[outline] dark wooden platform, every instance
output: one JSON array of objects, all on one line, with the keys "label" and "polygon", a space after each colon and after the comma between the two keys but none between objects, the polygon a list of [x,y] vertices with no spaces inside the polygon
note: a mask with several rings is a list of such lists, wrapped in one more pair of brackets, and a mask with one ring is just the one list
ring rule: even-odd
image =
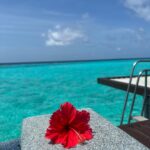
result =
[{"label": "dark wooden platform", "polygon": [[148,147],[149,149],[150,147],[150,120],[146,120],[148,121],[145,121],[133,123],[129,125],[123,125],[118,127],[127,133],[131,136],[138,140],[140,142],[144,145]]},{"label": "dark wooden platform", "polygon": [[[118,127],[127,133],[131,136],[136,139],[144,145],[150,148],[150,120],[146,120],[148,121],[144,121],[133,123],[129,125],[124,125]],[[103,84],[112,87],[122,90],[127,91],[128,86],[130,77],[128,76],[120,76],[118,77],[114,77],[102,78],[98,78],[97,81],[99,84]],[[144,89],[145,91],[144,83],[140,84],[139,83],[136,93],[140,95],[144,95]],[[133,77],[134,81],[131,85],[129,91],[129,92],[133,93],[135,89],[136,84],[136,80],[137,76],[135,76]],[[150,82],[149,83],[148,81],[147,93],[149,93],[150,95]],[[150,76],[149,77],[149,81],[150,81]],[[142,83],[144,81],[143,79]]]},{"label": "dark wooden platform", "polygon": [[[119,79],[128,79],[131,77],[127,76],[120,76],[118,77],[114,77],[102,78],[98,78],[97,81],[99,84],[103,84],[109,86],[122,90],[127,91],[128,85],[128,83],[126,82],[120,82],[116,80]],[[137,92],[136,93],[140,95],[143,95],[144,93],[144,86],[140,86],[140,84],[137,89]],[[133,93],[135,88],[135,84],[131,84],[130,88],[130,92]],[[150,93],[150,87],[147,87],[147,92]],[[136,77],[135,75],[134,77]]]}]

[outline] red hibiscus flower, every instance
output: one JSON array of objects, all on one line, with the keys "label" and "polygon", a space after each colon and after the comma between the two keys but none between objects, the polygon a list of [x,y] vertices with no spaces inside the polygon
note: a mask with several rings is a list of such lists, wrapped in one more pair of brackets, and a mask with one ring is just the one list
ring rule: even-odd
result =
[{"label": "red hibiscus flower", "polygon": [[45,137],[50,140],[55,144],[62,144],[65,148],[69,148],[74,147],[79,143],[83,143],[85,140],[89,140],[93,138],[92,131],[88,123],[90,119],[90,113],[84,110],[80,111],[76,110],[76,109],[73,105],[68,102],[66,102],[55,112],[52,115],[49,122],[50,124],[47,130],[46,131]]}]

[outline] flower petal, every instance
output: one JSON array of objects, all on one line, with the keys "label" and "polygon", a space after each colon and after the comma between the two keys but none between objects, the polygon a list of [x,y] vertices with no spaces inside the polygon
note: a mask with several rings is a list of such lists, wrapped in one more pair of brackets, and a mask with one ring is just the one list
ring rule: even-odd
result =
[{"label": "flower petal", "polygon": [[45,138],[51,140],[53,142],[55,142],[55,139],[57,139],[59,135],[59,133],[54,130],[47,129],[45,134]]},{"label": "flower petal", "polygon": [[63,129],[64,123],[64,116],[63,118],[62,114],[60,110],[57,110],[56,113],[55,111],[51,117],[49,123],[50,121],[50,127],[48,128],[52,128],[57,130],[60,131]]},{"label": "flower petal", "polygon": [[93,138],[92,129],[90,129],[88,130],[82,134],[81,135],[82,138],[86,140],[89,140]]},{"label": "flower petal", "polygon": [[69,122],[69,124],[74,120],[76,116],[76,112],[77,110],[76,109],[71,103],[67,102],[62,105],[61,104],[61,109],[64,119],[65,117],[68,124]]},{"label": "flower petal", "polygon": [[89,112],[88,112],[84,110],[80,111],[82,112],[78,111],[77,111],[75,120],[73,121],[71,125],[73,129],[77,131],[79,133],[80,139],[79,137],[79,142],[84,142],[85,140],[89,140],[93,138],[92,131],[92,130],[89,125],[88,123],[90,119],[90,116]]},{"label": "flower petal", "polygon": [[67,136],[69,135],[65,132],[61,132],[63,133],[59,133],[58,137],[55,139],[54,143],[56,144],[60,144],[65,145],[67,141]]},{"label": "flower petal", "polygon": [[78,140],[78,136],[73,130],[69,130],[68,134],[67,135],[67,141],[65,145],[63,146],[66,148],[70,148],[74,147],[79,143]]},{"label": "flower petal", "polygon": [[89,129],[89,127],[88,123],[90,119],[90,115],[89,112],[88,112],[84,110],[80,111],[82,112],[78,111],[76,113],[76,117],[72,123],[71,126],[72,124],[73,128],[77,129],[75,130],[82,132],[80,133],[84,132]]}]

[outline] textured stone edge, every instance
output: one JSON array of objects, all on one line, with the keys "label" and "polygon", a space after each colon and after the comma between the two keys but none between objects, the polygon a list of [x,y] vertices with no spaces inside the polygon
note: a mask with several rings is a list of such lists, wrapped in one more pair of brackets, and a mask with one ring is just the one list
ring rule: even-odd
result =
[{"label": "textured stone edge", "polygon": [[[122,137],[119,138],[125,138],[122,140],[118,140],[121,142],[119,147],[116,148],[120,150],[129,149],[136,150],[134,149],[143,150],[147,150],[147,148],[142,144],[132,137],[122,130],[115,126],[107,120],[101,116],[91,109],[89,108],[84,108],[82,109],[80,110],[84,110],[83,109],[89,111],[93,116],[94,114],[95,118],[99,118],[103,123],[101,124],[101,128],[105,127],[107,127],[103,129],[105,130],[109,130],[110,128],[114,128],[114,132],[118,131],[118,135],[119,134],[125,135]],[[37,118],[37,119],[43,117],[48,118],[46,117],[50,117],[50,114],[45,114],[47,115],[42,115],[33,117],[29,117],[25,119],[24,119],[23,123],[26,127],[28,121],[32,121],[31,122]],[[109,143],[106,145],[102,145],[104,146],[103,148],[101,147],[102,148],[98,147],[98,148],[102,149],[105,147],[108,150],[110,149],[111,150],[111,144],[113,143]],[[123,144],[125,143],[121,143],[124,141],[128,140],[127,141],[131,140],[133,142],[129,142],[130,144],[131,145],[127,145],[127,147]],[[81,149],[81,147],[77,147],[77,149]],[[93,150],[93,148],[96,149],[97,149],[97,148],[91,147]],[[23,126],[25,128],[23,125],[22,128],[23,130]],[[54,148],[57,149],[57,147]],[[59,146],[58,149],[60,149]],[[92,142],[91,140],[90,142]],[[22,136],[21,137],[22,139]]]}]

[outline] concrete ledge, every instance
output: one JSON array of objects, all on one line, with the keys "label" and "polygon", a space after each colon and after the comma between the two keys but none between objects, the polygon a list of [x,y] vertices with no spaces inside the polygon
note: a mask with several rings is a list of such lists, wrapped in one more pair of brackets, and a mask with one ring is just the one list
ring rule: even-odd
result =
[{"label": "concrete ledge", "polygon": [[[86,143],[78,146],[72,149],[76,150],[149,150],[146,147],[130,136],[118,128],[112,125],[112,124],[102,117],[95,112],[90,109],[85,109],[90,112],[91,116],[90,124],[94,132],[94,138]],[[41,115],[43,116],[32,117],[25,119],[23,122],[22,134],[21,139],[21,150],[60,150],[65,149],[60,145],[56,145],[49,144],[49,141],[45,140],[44,135],[46,130],[48,126],[48,121],[50,117],[50,115]]]},{"label": "concrete ledge", "polygon": [[20,144],[20,140],[18,139],[14,140],[13,140],[6,142],[1,142],[0,145],[0,150],[21,150]]}]

